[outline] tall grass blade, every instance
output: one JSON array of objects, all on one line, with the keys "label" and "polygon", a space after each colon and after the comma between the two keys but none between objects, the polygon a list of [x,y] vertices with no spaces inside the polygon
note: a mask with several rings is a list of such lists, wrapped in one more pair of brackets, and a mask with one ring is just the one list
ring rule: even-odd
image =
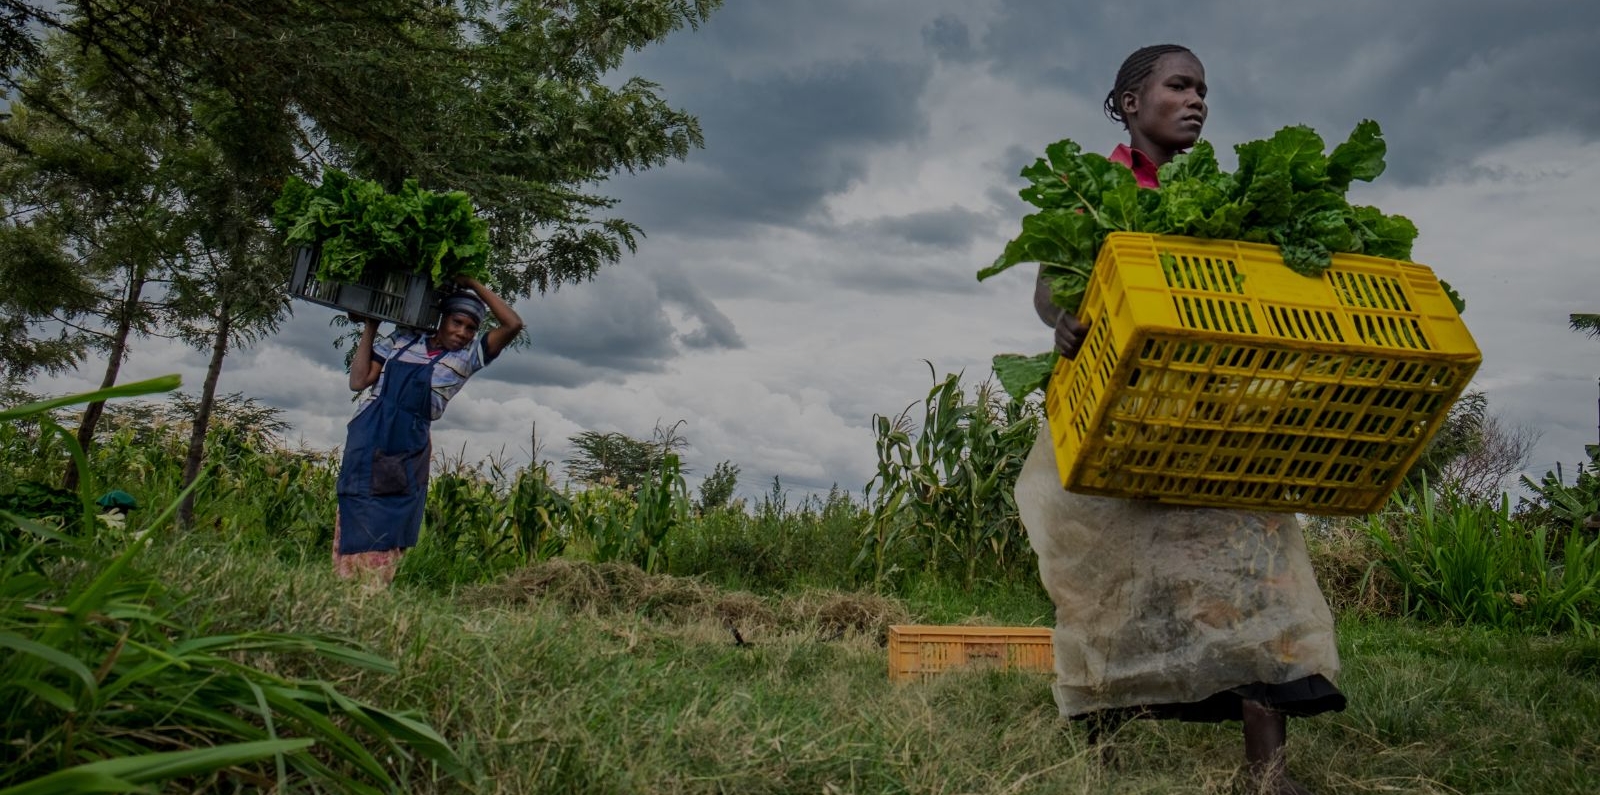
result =
[{"label": "tall grass blade", "polygon": [[314,744],[310,738],[251,742],[181,751],[145,754],[140,756],[105,760],[86,764],[49,774],[19,785],[0,790],[0,795],[54,795],[77,792],[124,792],[145,791],[143,784],[211,772],[273,756],[303,751]]},{"label": "tall grass blade", "polygon": [[182,385],[180,375],[172,374],[141,381],[118,385],[110,388],[38,401],[0,411],[0,421],[19,419],[46,413],[65,406],[102,401],[118,398],[135,397],[176,390]]}]

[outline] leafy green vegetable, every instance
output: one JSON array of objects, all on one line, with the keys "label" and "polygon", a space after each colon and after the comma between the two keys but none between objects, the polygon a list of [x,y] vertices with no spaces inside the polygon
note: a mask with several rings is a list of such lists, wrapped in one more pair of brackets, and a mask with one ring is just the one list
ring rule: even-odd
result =
[{"label": "leafy green vegetable", "polygon": [[1059,357],[1058,353],[1053,350],[1046,353],[1030,356],[1025,356],[1018,354],[1000,354],[993,358],[993,369],[1003,388],[1017,401],[1022,401],[1027,395],[1044,388],[1048,382]]},{"label": "leafy green vegetable", "polygon": [[[1307,276],[1321,275],[1337,252],[1409,260],[1418,229],[1409,219],[1370,207],[1350,205],[1345,196],[1353,181],[1371,181],[1384,173],[1386,148],[1378,123],[1364,119],[1346,140],[1325,154],[1325,142],[1314,130],[1302,125],[1285,127],[1269,138],[1235,145],[1239,168],[1231,174],[1220,169],[1212,144],[1203,140],[1158,169],[1160,190],[1140,190],[1131,170],[1066,139],[1047,146],[1044,156],[1020,172],[1031,183],[1018,194],[1038,210],[1022,218],[1021,229],[992,264],[976,273],[980,282],[1021,263],[1038,262],[1056,305],[1077,313],[1102,243],[1109,232],[1122,231],[1234,240],[1277,245],[1287,267]],[[1005,353],[994,358],[994,370],[1009,393],[1019,399],[1047,381],[1055,353],[1030,357]],[[1444,285],[1458,311],[1465,309],[1459,295]]]},{"label": "leafy green vegetable", "polygon": [[459,191],[441,193],[420,189],[415,180],[405,180],[399,192],[390,194],[377,182],[353,179],[337,169],[325,169],[321,185],[313,186],[296,176],[291,176],[274,206],[274,222],[291,245],[320,249],[316,277],[323,281],[356,282],[371,269],[405,270],[428,275],[435,286],[442,286],[460,274],[484,278],[489,244],[486,223],[476,217],[468,195]]},{"label": "leafy green vegetable", "polygon": [[1140,190],[1131,171],[1101,155],[1086,153],[1070,139],[1047,146],[1045,156],[1020,172],[1031,184],[1018,194],[1039,210],[1023,218],[1021,231],[990,266],[977,272],[981,281],[1023,262],[1040,262],[1055,304],[1076,312],[1100,246],[1109,232],[1128,231],[1277,244],[1287,266],[1310,277],[1326,271],[1334,253],[1361,253],[1401,260],[1409,259],[1417,227],[1405,217],[1385,215],[1375,208],[1349,205],[1344,196],[1353,181],[1372,181],[1384,171],[1386,148],[1378,123],[1368,120],[1359,123],[1348,139],[1324,155],[1325,141],[1308,126],[1286,126],[1270,138],[1237,144],[1238,170],[1233,174],[1221,170],[1210,142],[1201,141],[1159,169],[1160,191]]}]

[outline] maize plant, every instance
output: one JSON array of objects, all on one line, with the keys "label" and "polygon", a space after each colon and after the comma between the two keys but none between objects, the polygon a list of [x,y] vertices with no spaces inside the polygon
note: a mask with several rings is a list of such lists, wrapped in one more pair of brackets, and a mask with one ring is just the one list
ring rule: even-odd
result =
[{"label": "maize plant", "polygon": [[884,564],[896,547],[915,542],[924,546],[928,570],[936,575],[949,557],[958,562],[962,584],[969,590],[976,581],[981,566],[1001,571],[1012,564],[1025,539],[1011,492],[1038,429],[1037,409],[1031,405],[1008,400],[987,380],[978,386],[970,401],[960,385],[960,374],[951,374],[936,383],[922,402],[923,416],[920,428],[910,419],[915,403],[893,419],[876,415],[878,471],[867,487],[869,501],[876,490],[871,520],[863,531],[858,563],[873,562],[876,582],[890,574]]},{"label": "maize plant", "polygon": [[567,538],[560,526],[572,515],[572,502],[552,484],[546,465],[534,464],[518,472],[512,486],[509,507],[510,523],[525,563],[550,558],[560,554],[565,546]]},{"label": "maize plant", "polygon": [[597,562],[605,562],[625,559],[631,552],[631,534],[636,504],[626,492],[611,486],[602,484],[592,486],[573,495],[571,511],[571,540],[567,550]]},{"label": "maize plant", "polygon": [[667,565],[665,539],[688,522],[690,503],[678,456],[669,452],[663,458],[653,477],[643,483],[636,496],[637,508],[634,513],[630,533],[633,546],[630,557],[648,573],[665,572]]}]

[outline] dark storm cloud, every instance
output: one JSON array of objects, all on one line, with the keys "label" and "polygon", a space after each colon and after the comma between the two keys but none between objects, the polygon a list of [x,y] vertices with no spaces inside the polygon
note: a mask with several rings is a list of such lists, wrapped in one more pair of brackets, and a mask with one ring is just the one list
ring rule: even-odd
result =
[{"label": "dark storm cloud", "polygon": [[975,290],[978,285],[975,274],[980,265],[962,260],[931,262],[899,260],[872,261],[871,266],[840,271],[833,281],[834,286],[886,297],[923,293],[958,294]]},{"label": "dark storm cloud", "polygon": [[575,386],[600,378],[605,373],[656,372],[677,352],[673,341],[674,329],[661,304],[653,282],[636,271],[612,270],[589,282],[521,302],[516,309],[528,325],[523,337],[530,348],[516,351],[483,374],[485,378],[535,385]]},{"label": "dark storm cloud", "polygon": [[597,383],[620,383],[629,372],[660,370],[659,363],[654,366],[621,368],[599,365],[565,356],[552,354],[536,347],[510,349],[490,368],[483,371],[481,380],[496,380],[528,387],[550,387],[576,388]]},{"label": "dark storm cloud", "polygon": [[[1036,209],[1021,199],[1018,191],[1027,184],[1020,176],[1021,171],[1032,164],[1043,155],[1043,145],[1035,152],[1021,146],[1013,145],[1006,148],[1000,155],[986,163],[986,168],[990,173],[1007,176],[1003,186],[997,185],[984,190],[984,198],[994,205],[994,211],[1000,218],[1019,219]],[[1008,226],[1008,234],[1012,231]]]},{"label": "dark storm cloud", "polygon": [[916,245],[943,248],[963,248],[991,226],[991,220],[982,214],[960,207],[919,212],[897,217],[868,222],[871,227],[882,234]]},{"label": "dark storm cloud", "polygon": [[[629,373],[660,372],[668,361],[681,354],[679,345],[695,349],[740,348],[745,345],[733,322],[681,272],[671,266],[652,271],[645,263],[630,262],[603,273],[594,281],[519,302],[517,309],[527,323],[523,346],[511,351],[482,377],[517,384],[575,387],[597,381],[618,381]],[[680,308],[692,323],[691,328],[677,329],[666,310]]]},{"label": "dark storm cloud", "polygon": [[[686,160],[612,182],[608,190],[621,199],[620,213],[648,231],[733,237],[748,233],[747,223],[798,225],[814,212],[821,199],[845,189],[863,177],[873,147],[909,141],[921,134],[927,123],[917,104],[934,68],[933,49],[953,57],[966,37],[964,26],[950,17],[929,26],[925,44],[916,2],[902,2],[900,13],[883,1],[867,8],[851,0],[818,0],[804,4],[749,0],[723,5],[698,31],[681,33],[630,58],[626,71],[658,82],[670,104],[698,117],[706,147],[692,152]],[[898,19],[901,30],[884,30],[885,19]]]},{"label": "dark storm cloud", "polygon": [[287,347],[309,360],[325,365],[343,367],[343,351],[334,343],[353,333],[360,327],[338,321],[344,312],[301,300],[290,300],[291,313],[269,339],[274,344]]},{"label": "dark storm cloud", "polygon": [[729,236],[738,234],[740,224],[754,222],[793,225],[804,220],[824,197],[842,191],[864,175],[870,147],[914,138],[925,124],[916,102],[928,77],[928,68],[872,58],[849,62],[819,65],[801,74],[773,75],[751,80],[728,78],[700,83],[676,101],[699,116],[707,148],[693,152],[688,161],[615,183],[623,214],[649,231],[665,230]]},{"label": "dark storm cloud", "polygon": [[[1204,61],[1212,88],[1213,113],[1207,136],[1220,143],[1265,136],[1283,125],[1310,124],[1332,143],[1341,139],[1363,118],[1377,118],[1390,145],[1388,180],[1418,183],[1465,164],[1481,152],[1538,131],[1567,130],[1591,140],[1600,133],[1600,107],[1589,84],[1600,63],[1600,4],[1555,0],[1508,3],[1495,0],[1426,0],[1404,3],[1363,0],[1334,4],[1284,4],[1264,1],[1227,7],[1228,13],[1196,13],[1192,4],[1166,0],[1087,7],[1044,0],[1007,0],[978,47],[1002,74],[1097,100],[1109,89],[1122,59],[1139,46],[1170,41],[1191,46]],[[1074,120],[1074,129],[1121,132],[1102,118]]]},{"label": "dark storm cloud", "polygon": [[[875,294],[958,293],[970,290],[976,284],[974,274],[979,267],[971,252],[974,242],[991,234],[998,224],[994,215],[959,206],[846,223],[819,223],[812,228],[818,237],[828,239],[837,247],[828,249],[829,255],[810,260],[805,267],[791,270],[789,275],[804,279],[818,278],[828,288],[839,288]],[[997,252],[979,252],[978,259],[992,259]]]},{"label": "dark storm cloud", "polygon": [[960,62],[972,61],[976,56],[968,26],[960,18],[950,15],[944,15],[934,20],[922,29],[923,38],[929,48],[942,60]]},{"label": "dark storm cloud", "polygon": [[736,349],[746,347],[733,322],[680,271],[674,269],[656,273],[655,282],[659,295],[663,302],[679,307],[698,323],[699,327],[678,335],[678,339],[687,347],[699,349]]}]

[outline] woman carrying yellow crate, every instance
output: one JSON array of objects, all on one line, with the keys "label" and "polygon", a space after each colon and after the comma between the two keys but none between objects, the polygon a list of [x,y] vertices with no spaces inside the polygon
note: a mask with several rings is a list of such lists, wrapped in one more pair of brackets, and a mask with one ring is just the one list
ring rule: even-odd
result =
[{"label": "woman carrying yellow crate", "polygon": [[[1345,697],[1334,684],[1340,670],[1331,612],[1316,583],[1299,525],[1292,514],[1188,507],[1077,494],[1062,489],[1048,423],[1041,423],[1040,433],[1020,475],[1014,497],[1040,564],[1041,578],[1056,607],[1054,696],[1062,716],[1088,721],[1092,739],[1128,718],[1148,717],[1198,721],[1242,720],[1249,773],[1269,792],[1307,792],[1285,773],[1286,718],[1344,709]],[[1205,72],[1196,55],[1180,45],[1159,45],[1140,49],[1125,60],[1105,101],[1106,114],[1129,130],[1130,142],[1117,147],[1109,159],[1131,168],[1142,188],[1158,188],[1158,168],[1197,141],[1207,116]],[[1067,358],[1076,354],[1087,326],[1051,302],[1051,291],[1041,272],[1033,301],[1040,320],[1054,329],[1056,348]]]}]

